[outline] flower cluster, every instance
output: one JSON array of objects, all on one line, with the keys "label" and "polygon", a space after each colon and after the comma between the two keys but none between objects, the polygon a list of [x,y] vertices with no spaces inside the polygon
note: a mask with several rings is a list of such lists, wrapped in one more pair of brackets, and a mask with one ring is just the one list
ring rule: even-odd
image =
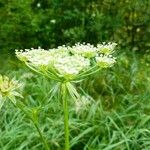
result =
[{"label": "flower cluster", "polygon": [[86,44],[84,43],[82,44],[78,43],[71,47],[69,46],[59,46],[58,48],[46,50],[42,49],[39,47],[38,49],[34,49],[32,48],[31,50],[27,49],[25,51],[21,50],[21,51],[16,50],[16,54],[19,59],[24,62],[32,69],[45,74],[51,78],[52,79],[57,79],[74,80],[77,76],[81,74],[83,75],[91,70],[94,66],[97,71],[101,68],[105,68],[110,67],[115,63],[115,58],[111,56],[113,52],[116,45],[116,43],[106,43],[98,44],[96,47],[90,44]]},{"label": "flower cluster", "polygon": [[83,57],[76,55],[72,55],[74,56],[59,57],[56,61],[54,65],[54,68],[57,69],[60,74],[67,78],[69,78],[78,74],[79,74],[79,72],[89,67],[90,65],[90,61],[87,59]]},{"label": "flower cluster", "polygon": [[116,61],[115,58],[114,59],[111,55],[107,56],[105,55],[101,55],[97,57],[96,56],[97,65],[103,68],[111,67]]},{"label": "flower cluster", "polygon": [[11,80],[6,76],[4,76],[0,75],[0,110],[1,108],[2,107],[4,102],[7,98],[11,100],[15,105],[16,102],[15,97],[17,96],[22,97],[16,90],[22,85],[20,84],[16,81],[15,80]]},{"label": "flower cluster", "polygon": [[76,45],[70,48],[70,49],[73,54],[77,54],[83,56],[84,57],[91,58],[96,56],[96,52],[97,48],[92,45],[88,43],[89,44],[82,44],[76,43],[78,44],[74,44]]},{"label": "flower cluster", "polygon": [[98,44],[97,47],[97,51],[102,54],[107,55],[109,55],[113,53],[113,51],[117,44],[115,43],[107,43],[103,42],[102,44]]}]

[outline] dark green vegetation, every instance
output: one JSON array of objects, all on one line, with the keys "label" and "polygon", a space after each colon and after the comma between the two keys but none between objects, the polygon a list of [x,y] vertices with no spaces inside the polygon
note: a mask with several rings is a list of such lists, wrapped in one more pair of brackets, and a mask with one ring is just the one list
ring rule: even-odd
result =
[{"label": "dark green vegetation", "polygon": [[[87,100],[90,102],[85,106],[77,104],[71,99],[69,105],[71,140],[72,150],[150,150],[150,56],[148,52],[149,48],[149,9],[150,5],[149,0],[115,1],[117,0],[87,1],[82,0],[64,1],[55,0],[49,1],[45,0],[41,1],[36,0],[32,1],[28,0],[25,1],[21,0],[6,1],[0,0],[0,27],[1,31],[0,38],[0,48],[6,53],[0,56],[0,73],[5,74],[10,77],[14,77],[24,84],[22,92],[25,99],[21,100],[36,113],[39,113],[39,120],[40,126],[52,150],[61,150],[64,145],[64,137],[63,114],[62,103],[54,92],[55,97],[51,97],[50,91],[55,83],[44,78],[30,71],[13,57],[15,48],[28,48],[41,46],[45,48],[52,47],[63,44],[72,44],[79,41],[84,42],[97,43],[100,41],[115,41],[120,43],[117,54],[118,59],[116,65],[112,68],[90,77],[83,82],[76,85],[78,90],[83,100]],[[43,146],[37,133],[34,127],[26,116],[12,105],[8,100],[0,112],[0,150],[42,150]],[[41,6],[37,7],[39,2]]]},{"label": "dark green vegetation", "polygon": [[28,48],[41,46],[44,48],[57,47],[55,46],[66,44],[73,44],[77,42],[88,42],[97,44],[100,41],[115,41],[125,48],[127,46],[131,49],[143,51],[145,52],[150,46],[148,35],[150,34],[150,23],[149,25],[150,19],[150,0],[32,0],[34,1],[28,0],[0,0],[0,25],[1,29],[0,48],[6,50],[13,50],[17,48]]}]

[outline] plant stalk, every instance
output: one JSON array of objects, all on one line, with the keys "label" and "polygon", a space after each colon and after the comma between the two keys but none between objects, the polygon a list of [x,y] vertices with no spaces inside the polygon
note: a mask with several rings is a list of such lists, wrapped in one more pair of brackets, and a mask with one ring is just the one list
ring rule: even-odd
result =
[{"label": "plant stalk", "polygon": [[66,83],[62,83],[61,86],[61,95],[63,103],[64,118],[64,122],[65,134],[65,150],[69,150],[70,145],[69,142],[69,126],[68,117],[69,119],[68,110],[67,95],[67,90]]},{"label": "plant stalk", "polygon": [[44,145],[45,149],[46,150],[50,150],[50,148],[49,148],[47,143],[38,125],[35,120],[34,120],[30,114],[31,113],[29,113],[23,108],[25,107],[24,104],[20,103],[17,102],[15,106],[19,108],[22,112],[24,112],[25,115],[31,120],[38,132],[38,134],[39,134],[42,141]]},{"label": "plant stalk", "polygon": [[45,149],[46,150],[50,150],[50,148],[49,148],[47,143],[43,136],[41,131],[40,128],[39,128],[37,123],[33,122],[35,127],[36,127],[37,130],[44,145]]}]

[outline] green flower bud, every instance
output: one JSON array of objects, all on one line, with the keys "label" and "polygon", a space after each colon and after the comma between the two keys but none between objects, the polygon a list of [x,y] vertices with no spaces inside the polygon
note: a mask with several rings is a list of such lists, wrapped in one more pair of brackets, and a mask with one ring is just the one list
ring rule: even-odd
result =
[{"label": "green flower bud", "polygon": [[4,102],[7,98],[11,100],[15,105],[16,101],[16,97],[15,99],[16,96],[21,97],[22,97],[17,91],[17,89],[22,85],[20,84],[16,81],[15,80],[11,80],[6,76],[4,76],[0,75],[0,110],[2,106],[3,106]]}]

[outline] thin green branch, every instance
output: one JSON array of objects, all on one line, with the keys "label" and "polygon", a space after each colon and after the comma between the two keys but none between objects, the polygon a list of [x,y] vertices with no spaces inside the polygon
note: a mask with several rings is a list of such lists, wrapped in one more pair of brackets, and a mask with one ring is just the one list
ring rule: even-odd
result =
[{"label": "thin green branch", "polygon": [[50,150],[50,148],[49,148],[47,143],[39,127],[38,126],[38,125],[35,119],[31,116],[29,112],[24,109],[25,107],[25,105],[23,103],[19,102],[17,102],[15,106],[19,108],[23,113],[24,111],[24,113],[32,122],[37,130],[44,145],[45,149],[46,150]]}]

